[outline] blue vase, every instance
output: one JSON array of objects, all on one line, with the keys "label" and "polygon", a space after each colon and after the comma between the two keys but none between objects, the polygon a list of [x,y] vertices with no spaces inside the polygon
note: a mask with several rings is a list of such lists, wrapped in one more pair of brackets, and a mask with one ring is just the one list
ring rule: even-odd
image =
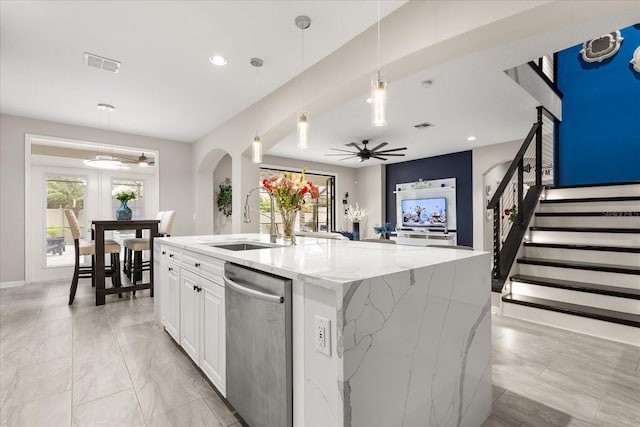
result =
[{"label": "blue vase", "polygon": [[116,211],[116,219],[119,221],[130,221],[132,217],[132,211],[127,205],[128,200],[123,200],[121,201],[121,205]]},{"label": "blue vase", "polygon": [[359,235],[359,222],[355,222],[354,221],[352,230],[353,236],[353,240],[354,240],[358,241],[360,236]]}]

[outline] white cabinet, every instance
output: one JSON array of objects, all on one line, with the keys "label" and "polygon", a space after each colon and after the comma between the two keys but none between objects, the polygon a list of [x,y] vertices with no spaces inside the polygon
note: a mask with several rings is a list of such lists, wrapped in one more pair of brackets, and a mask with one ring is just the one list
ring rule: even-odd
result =
[{"label": "white cabinet", "polygon": [[225,288],[220,284],[203,279],[201,297],[201,331],[200,368],[218,389],[224,397],[226,394],[226,388],[225,373],[226,369],[225,314]]},{"label": "white cabinet", "polygon": [[199,286],[200,276],[183,269],[180,276],[180,344],[188,355],[197,363],[199,362],[200,344],[200,295]]},{"label": "white cabinet", "polygon": [[[178,271],[168,270],[172,264],[168,262],[167,270],[162,283],[164,296],[169,301],[179,301],[179,305],[162,304],[163,310],[162,317],[165,328],[179,343],[184,350],[218,389],[223,396],[226,394],[226,377],[225,290],[222,280],[223,262],[206,256],[185,251]],[[174,330],[180,335],[173,335],[170,329],[172,324],[170,319],[174,318],[179,319],[179,327]],[[176,293],[176,300],[172,296],[172,292]],[[175,307],[175,312],[170,311]]]},{"label": "white cabinet", "polygon": [[161,245],[159,257],[159,266],[154,266],[156,269],[154,273],[155,279],[155,297],[160,299],[160,321],[165,329],[176,342],[180,343],[180,252],[166,245]]}]

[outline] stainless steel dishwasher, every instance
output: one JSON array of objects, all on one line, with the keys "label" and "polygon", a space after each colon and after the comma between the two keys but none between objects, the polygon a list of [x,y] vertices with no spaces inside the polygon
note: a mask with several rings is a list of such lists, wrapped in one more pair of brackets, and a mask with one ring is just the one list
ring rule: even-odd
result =
[{"label": "stainless steel dishwasher", "polygon": [[292,363],[291,280],[244,267],[231,263],[226,263],[224,271],[226,323],[226,357],[227,399],[250,427],[293,427]]}]

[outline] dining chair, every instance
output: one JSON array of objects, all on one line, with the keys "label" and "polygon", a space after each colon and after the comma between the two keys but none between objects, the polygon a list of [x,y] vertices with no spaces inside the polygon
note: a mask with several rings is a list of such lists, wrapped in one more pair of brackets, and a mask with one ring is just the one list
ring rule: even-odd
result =
[{"label": "dining chair", "polygon": [[[135,252],[149,251],[150,247],[150,243],[149,238],[132,238],[124,240],[125,252],[123,270],[131,282],[135,284],[137,280],[137,273],[140,273],[140,278],[143,271],[148,271],[150,268],[150,261],[142,261],[138,266],[134,261]],[[171,235],[172,228],[175,216],[175,210],[173,210],[159,212],[155,219],[160,220],[158,228],[158,235],[162,237],[167,237]]]},{"label": "dining chair", "polygon": [[[72,305],[75,297],[79,278],[92,278],[92,286],[95,286],[95,242],[80,239],[80,228],[78,220],[73,210],[67,209],[65,215],[69,224],[74,243],[75,253],[75,264],[73,278],[71,283],[69,299],[69,305]],[[113,287],[121,287],[120,272],[120,252],[121,248],[119,244],[113,240],[105,240],[104,245],[104,253],[110,254],[111,264],[105,271],[105,276],[111,277]],[[91,266],[80,266],[80,257],[85,255],[91,255],[92,259]]]}]

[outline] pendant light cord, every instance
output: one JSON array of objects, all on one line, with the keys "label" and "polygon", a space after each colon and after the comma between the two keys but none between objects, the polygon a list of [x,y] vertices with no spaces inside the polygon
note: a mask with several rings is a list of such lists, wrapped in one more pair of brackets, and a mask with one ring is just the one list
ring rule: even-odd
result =
[{"label": "pendant light cord", "polygon": [[378,80],[380,80],[380,67],[381,69],[380,62],[381,62],[380,57],[380,0],[378,0],[377,5],[377,48],[378,70]]},{"label": "pendant light cord", "polygon": [[304,63],[304,28],[301,28],[301,65],[302,69],[301,78],[301,96],[302,112],[304,112],[304,76],[305,72]]}]

